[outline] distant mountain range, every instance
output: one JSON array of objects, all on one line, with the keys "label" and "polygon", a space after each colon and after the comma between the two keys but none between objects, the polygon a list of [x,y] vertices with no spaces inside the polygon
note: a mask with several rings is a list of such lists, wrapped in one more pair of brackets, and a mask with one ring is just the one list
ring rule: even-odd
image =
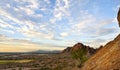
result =
[{"label": "distant mountain range", "polygon": [[34,53],[38,54],[36,53],[47,54],[56,54],[62,52],[59,50],[55,50],[51,51],[45,50],[36,50],[38,51],[27,52],[30,53]]},{"label": "distant mountain range", "polygon": [[37,51],[25,52],[0,52],[0,54],[57,54],[61,52],[60,50],[55,50],[51,51],[45,50],[35,50]]}]

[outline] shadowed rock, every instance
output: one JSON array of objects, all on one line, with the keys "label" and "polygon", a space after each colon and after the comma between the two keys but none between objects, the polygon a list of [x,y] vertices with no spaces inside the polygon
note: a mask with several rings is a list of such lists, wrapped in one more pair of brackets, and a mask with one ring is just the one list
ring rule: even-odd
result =
[{"label": "shadowed rock", "polygon": [[120,7],[118,13],[117,17],[118,23],[120,28]]}]

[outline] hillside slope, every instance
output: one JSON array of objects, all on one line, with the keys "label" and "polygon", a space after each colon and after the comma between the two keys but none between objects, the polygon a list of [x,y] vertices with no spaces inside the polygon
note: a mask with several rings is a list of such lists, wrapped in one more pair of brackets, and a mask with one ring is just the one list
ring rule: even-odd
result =
[{"label": "hillside slope", "polygon": [[100,50],[92,57],[85,63],[84,67],[82,67],[82,70],[120,70],[120,33],[114,40],[109,42]]}]

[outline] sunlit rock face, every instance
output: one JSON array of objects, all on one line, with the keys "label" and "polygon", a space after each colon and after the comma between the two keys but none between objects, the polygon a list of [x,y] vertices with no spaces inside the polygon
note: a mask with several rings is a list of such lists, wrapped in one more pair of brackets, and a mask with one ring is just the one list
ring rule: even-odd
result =
[{"label": "sunlit rock face", "polygon": [[117,17],[118,23],[120,28],[120,7],[118,13]]}]

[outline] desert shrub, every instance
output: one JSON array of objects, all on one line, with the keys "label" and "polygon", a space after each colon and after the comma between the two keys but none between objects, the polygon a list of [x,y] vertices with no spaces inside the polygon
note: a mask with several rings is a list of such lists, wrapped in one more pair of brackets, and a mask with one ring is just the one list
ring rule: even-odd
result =
[{"label": "desert shrub", "polygon": [[75,59],[80,63],[76,66],[81,67],[83,64],[88,58],[86,57],[87,51],[85,48],[82,48],[78,50],[71,53],[73,59]]},{"label": "desert shrub", "polygon": [[18,70],[22,70],[22,68],[20,66]]},{"label": "desert shrub", "polygon": [[35,64],[32,66],[37,67],[39,66],[39,64]]},{"label": "desert shrub", "polygon": [[52,70],[62,70],[62,68],[61,64],[57,61],[55,63],[56,65],[54,69]]},{"label": "desert shrub", "polygon": [[57,64],[57,68],[56,66],[53,70],[62,70],[62,66],[58,65]]}]

